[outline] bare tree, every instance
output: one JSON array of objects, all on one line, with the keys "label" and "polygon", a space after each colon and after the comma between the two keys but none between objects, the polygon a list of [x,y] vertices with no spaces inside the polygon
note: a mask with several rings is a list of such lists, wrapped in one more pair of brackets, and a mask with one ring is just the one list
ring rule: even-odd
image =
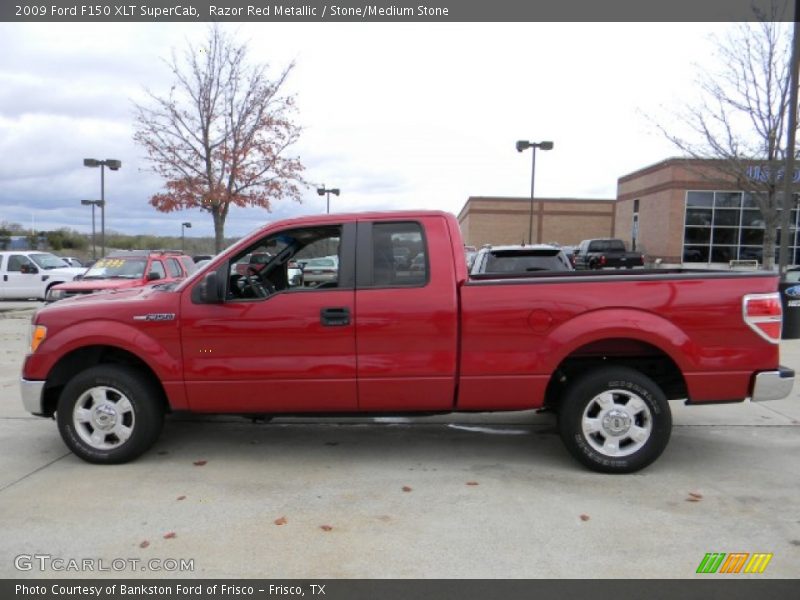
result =
[{"label": "bare tree", "polygon": [[237,45],[216,25],[210,29],[205,48],[197,48],[189,44],[180,62],[174,54],[168,64],[176,81],[167,96],[160,96],[149,91],[150,106],[136,104],[136,128],[134,139],[145,148],[151,170],[166,179],[166,192],[154,195],[149,201],[157,210],[165,212],[194,208],[209,212],[214,222],[216,252],[223,250],[224,226],[231,206],[270,208],[271,201],[287,197],[299,201],[303,167],[298,158],[287,156],[287,151],[299,137],[300,129],[292,120],[295,110],[294,97],[282,94],[282,87],[295,64],[290,64],[272,81],[267,74],[267,65],[247,66],[247,45]]},{"label": "bare tree", "polygon": [[791,29],[780,19],[786,10],[785,2],[771,1],[769,15],[753,7],[757,18],[753,23],[740,24],[724,38],[715,38],[721,66],[720,72],[701,71],[699,78],[701,100],[697,106],[688,106],[679,117],[691,131],[687,139],[661,125],[657,125],[662,132],[677,148],[694,158],[715,159],[714,168],[724,176],[735,181],[740,190],[752,196],[761,212],[765,228],[761,262],[765,269],[772,269],[773,265],[782,194],[784,172],[782,166],[786,156],[786,122],[789,99],[791,52]]}]

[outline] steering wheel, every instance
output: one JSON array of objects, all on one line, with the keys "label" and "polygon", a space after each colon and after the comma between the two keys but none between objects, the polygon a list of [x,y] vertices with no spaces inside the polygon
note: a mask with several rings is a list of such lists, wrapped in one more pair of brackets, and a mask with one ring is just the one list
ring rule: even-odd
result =
[{"label": "steering wheel", "polygon": [[[238,282],[242,287],[243,297],[247,297],[249,295],[256,298],[266,298],[270,293],[255,276],[243,276]],[[250,294],[247,294],[248,290]]]}]

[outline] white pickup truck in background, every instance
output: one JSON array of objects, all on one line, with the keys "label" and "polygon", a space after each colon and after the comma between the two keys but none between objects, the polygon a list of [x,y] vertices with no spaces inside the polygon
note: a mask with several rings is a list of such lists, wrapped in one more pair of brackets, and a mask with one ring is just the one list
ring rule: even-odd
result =
[{"label": "white pickup truck in background", "polygon": [[0,253],[0,299],[14,299],[18,300],[31,299],[45,299],[48,289],[54,285],[74,280],[87,269],[79,267],[71,267],[60,258],[50,253],[38,251],[5,251]]}]

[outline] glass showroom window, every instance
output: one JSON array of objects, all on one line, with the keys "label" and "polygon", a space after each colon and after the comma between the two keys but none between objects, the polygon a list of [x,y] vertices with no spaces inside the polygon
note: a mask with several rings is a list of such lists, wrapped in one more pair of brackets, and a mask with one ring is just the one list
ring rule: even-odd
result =
[{"label": "glass showroom window", "polygon": [[[724,191],[687,191],[683,254],[683,261],[687,263],[726,263],[732,260],[756,260],[761,262],[764,236],[764,222],[754,198],[748,193]],[[790,261],[794,264],[800,263],[800,253],[797,236],[798,210],[794,208],[791,217]],[[780,237],[779,230],[776,246],[776,261]]]}]

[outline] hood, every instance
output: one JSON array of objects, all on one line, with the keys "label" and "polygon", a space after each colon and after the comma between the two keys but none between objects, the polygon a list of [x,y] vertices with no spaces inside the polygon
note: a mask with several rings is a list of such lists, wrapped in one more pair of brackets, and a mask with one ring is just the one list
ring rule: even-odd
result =
[{"label": "hood", "polygon": [[87,269],[84,267],[58,267],[60,268],[48,269],[39,269],[39,274],[44,275],[48,275],[51,279],[57,277],[64,277],[71,280],[78,275],[85,273]]},{"label": "hood", "polygon": [[126,314],[142,312],[164,312],[163,307],[168,306],[176,307],[179,295],[172,290],[164,290],[151,285],[147,286],[121,289],[113,289],[96,293],[72,296],[46,305],[37,311],[37,315],[48,318],[73,322],[82,320],[86,318],[97,319],[110,318],[114,320],[124,319]]},{"label": "hood", "polygon": [[81,293],[116,289],[123,289],[135,287],[142,287],[143,283],[141,278],[135,279],[95,279],[72,281],[55,286],[55,289]]}]

